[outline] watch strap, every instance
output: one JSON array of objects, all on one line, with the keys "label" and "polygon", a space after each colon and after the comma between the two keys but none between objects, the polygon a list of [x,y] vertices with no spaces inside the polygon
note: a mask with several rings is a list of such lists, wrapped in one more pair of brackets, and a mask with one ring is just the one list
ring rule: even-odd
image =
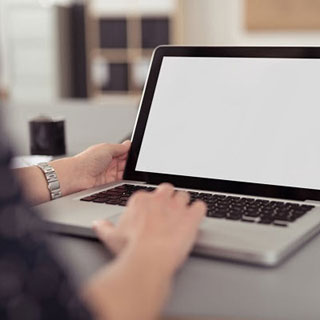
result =
[{"label": "watch strap", "polygon": [[48,188],[50,193],[50,197],[52,201],[53,200],[61,197],[62,195],[59,181],[56,173],[54,168],[46,162],[43,162],[36,165],[41,169],[44,174],[48,184]]}]

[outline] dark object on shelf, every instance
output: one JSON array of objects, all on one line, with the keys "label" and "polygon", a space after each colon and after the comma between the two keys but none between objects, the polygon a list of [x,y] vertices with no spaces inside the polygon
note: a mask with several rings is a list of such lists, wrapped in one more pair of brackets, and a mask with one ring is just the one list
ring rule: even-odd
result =
[{"label": "dark object on shelf", "polygon": [[102,19],[99,21],[100,33],[100,48],[127,48],[127,22],[125,18],[109,18],[107,19]]},{"label": "dark object on shelf", "polygon": [[70,7],[70,19],[71,61],[71,91],[72,97],[77,98],[85,98],[88,96],[87,89],[87,71],[85,32],[85,9],[84,5],[75,4]]},{"label": "dark object on shelf", "polygon": [[128,64],[126,63],[110,63],[108,66],[109,73],[108,78],[109,80],[102,88],[103,91],[128,91]]},{"label": "dark object on shelf", "polygon": [[34,155],[54,155],[52,156],[62,155],[66,154],[65,137],[65,121],[62,119],[53,119],[49,117],[45,117],[41,116],[36,118],[29,121],[30,142],[31,154]]},{"label": "dark object on shelf", "polygon": [[160,45],[164,45],[169,44],[169,20],[166,16],[162,18],[142,18],[142,48],[154,48]]}]

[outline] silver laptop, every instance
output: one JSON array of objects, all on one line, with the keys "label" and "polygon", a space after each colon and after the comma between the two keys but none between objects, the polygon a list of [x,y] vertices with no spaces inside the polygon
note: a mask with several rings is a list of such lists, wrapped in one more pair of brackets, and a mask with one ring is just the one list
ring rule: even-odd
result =
[{"label": "silver laptop", "polygon": [[143,94],[132,139],[132,144],[123,180],[68,196],[39,206],[43,217],[54,231],[84,236],[94,237],[91,227],[92,221],[105,218],[115,222],[123,212],[128,198],[140,188],[151,192],[160,182],[171,182],[179,189],[188,190],[191,195],[191,201],[202,198],[208,205],[207,217],[203,219],[194,249],[195,253],[273,267],[318,232],[320,224],[320,144],[319,140],[320,98],[319,94],[320,48],[232,47],[179,47],[163,46],[155,50]]}]

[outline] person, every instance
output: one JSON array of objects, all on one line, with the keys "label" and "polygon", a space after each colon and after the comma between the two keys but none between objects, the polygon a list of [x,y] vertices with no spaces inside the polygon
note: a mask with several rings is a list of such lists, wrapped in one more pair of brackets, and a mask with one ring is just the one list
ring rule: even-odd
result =
[{"label": "person", "polygon": [[[49,200],[49,193],[44,175],[38,167],[9,170],[12,153],[3,133],[0,133],[0,293],[0,319],[86,319],[133,320],[156,319],[169,295],[174,275],[188,255],[196,238],[198,227],[207,209],[203,202],[197,201],[189,206],[189,195],[184,192],[176,192],[171,184],[162,184],[152,193],[139,191],[130,198],[124,213],[116,226],[107,221],[95,221],[93,227],[98,237],[115,256],[114,260],[91,277],[81,290],[77,292],[68,276],[50,250],[41,221],[34,212],[30,204],[35,205]],[[62,195],[67,195],[85,189],[121,179],[130,145],[128,141],[122,144],[102,144],[94,146],[76,156],[53,161],[49,163],[54,167],[61,185]]]}]

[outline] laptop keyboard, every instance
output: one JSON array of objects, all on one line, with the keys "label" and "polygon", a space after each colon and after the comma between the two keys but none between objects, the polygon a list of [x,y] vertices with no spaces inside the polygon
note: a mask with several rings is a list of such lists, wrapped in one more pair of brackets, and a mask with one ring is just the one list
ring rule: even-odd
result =
[{"label": "laptop keyboard", "polygon": [[[280,201],[271,201],[260,199],[249,198],[238,196],[229,196],[218,194],[212,194],[201,192],[196,192],[190,191],[190,204],[198,199],[204,201],[208,206],[207,217],[221,219],[226,219],[251,223],[255,223],[285,227],[292,223],[315,207],[314,206]],[[85,201],[106,204],[125,206],[130,196],[138,190],[152,191],[156,188],[151,187],[125,184],[120,186],[85,197],[80,200]]]}]

